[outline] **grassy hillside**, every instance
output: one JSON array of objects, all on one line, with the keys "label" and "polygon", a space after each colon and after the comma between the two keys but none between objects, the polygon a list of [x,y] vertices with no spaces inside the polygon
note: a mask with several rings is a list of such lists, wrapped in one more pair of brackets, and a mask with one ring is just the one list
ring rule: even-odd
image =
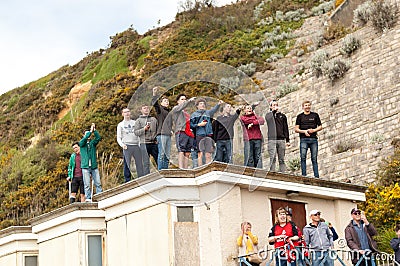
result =
[{"label": "grassy hillside", "polygon": [[[67,165],[71,150],[71,143],[79,139],[92,122],[96,123],[98,129],[103,139],[98,147],[101,174],[105,190],[122,182],[122,168],[120,164],[120,149],[115,140],[115,127],[121,119],[120,110],[127,105],[132,95],[144,80],[160,70],[177,63],[193,60],[209,60],[221,62],[240,69],[250,76],[256,71],[261,71],[273,68],[268,62],[286,56],[294,46],[293,31],[300,28],[305,18],[326,11],[319,0],[274,0],[272,1],[245,1],[223,7],[214,7],[199,3],[177,15],[176,21],[165,27],[152,30],[141,36],[132,28],[111,37],[110,47],[91,53],[74,66],[65,66],[40,79],[8,92],[0,96],[0,202],[0,229],[12,225],[22,225],[27,223],[28,219],[64,205],[68,204],[66,184]],[[213,96],[221,89],[216,85],[194,82],[178,86],[166,93],[168,97],[184,91],[190,96],[205,95]],[[93,85],[79,100],[71,104],[69,94],[74,85],[91,81]],[[233,92],[220,94],[225,101],[233,101]],[[332,2],[323,4],[332,6]],[[64,112],[65,116],[59,117]]]}]

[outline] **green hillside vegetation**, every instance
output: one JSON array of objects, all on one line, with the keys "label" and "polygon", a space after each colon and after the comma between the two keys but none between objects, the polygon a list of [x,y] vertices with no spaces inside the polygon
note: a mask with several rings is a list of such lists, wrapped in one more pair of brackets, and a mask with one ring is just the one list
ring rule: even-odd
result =
[{"label": "green hillside vegetation", "polygon": [[[206,1],[187,1],[194,4],[177,15],[175,21],[169,25],[140,35],[132,28],[109,38],[112,40],[107,48],[90,53],[78,63],[72,66],[66,65],[42,78],[8,92],[0,96],[0,202],[0,229],[13,225],[25,225],[30,218],[68,204],[68,191],[66,187],[67,168],[72,142],[79,140],[84,132],[94,122],[102,137],[98,150],[99,168],[104,190],[123,182],[120,149],[116,141],[116,126],[122,118],[120,112],[128,103],[134,93],[144,80],[158,71],[174,64],[194,60],[209,60],[224,63],[240,69],[250,75],[256,71],[261,71],[273,68],[268,62],[273,57],[284,57],[293,48],[294,38],[291,33],[301,27],[306,17],[326,12],[322,6],[333,2],[325,2],[321,4],[319,0],[273,0],[264,2],[258,1],[244,1],[224,7],[214,7]],[[198,81],[178,86],[166,92],[174,105],[174,96],[183,91],[189,96],[202,95],[208,96],[219,95],[224,101],[232,102],[234,93],[220,92],[221,88],[216,84],[205,84]],[[76,84],[91,81],[94,86],[77,101],[69,107],[69,92]],[[66,115],[59,117],[63,110],[67,110]]]}]

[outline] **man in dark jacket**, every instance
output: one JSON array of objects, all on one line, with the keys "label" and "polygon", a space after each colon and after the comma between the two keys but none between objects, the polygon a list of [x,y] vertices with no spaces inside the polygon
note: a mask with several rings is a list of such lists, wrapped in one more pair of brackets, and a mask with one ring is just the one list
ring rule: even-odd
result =
[{"label": "man in dark jacket", "polygon": [[159,87],[155,87],[153,90],[152,106],[154,106],[156,112],[157,126],[157,135],[156,135],[158,147],[158,170],[168,169],[169,165],[170,154],[171,148],[172,124],[172,115],[169,115],[170,110],[169,105],[169,99],[165,97],[161,97],[160,104],[158,101],[159,96],[158,93]]},{"label": "man in dark jacket", "polygon": [[378,252],[377,244],[373,238],[373,236],[377,235],[377,232],[373,225],[374,224],[369,223],[364,214],[357,208],[352,208],[351,213],[352,219],[345,229],[345,237],[348,247],[353,251],[351,252],[352,258],[352,262],[355,266],[359,260],[363,261],[358,265],[366,265],[365,262],[369,265],[373,265],[371,261],[373,252]]},{"label": "man in dark jacket", "polygon": [[270,102],[270,112],[267,113],[265,117],[268,129],[268,151],[270,158],[270,164],[269,171],[275,171],[276,160],[276,156],[278,156],[279,168],[279,172],[285,172],[286,168],[284,159],[285,155],[286,146],[290,146],[289,139],[289,133],[287,119],[286,115],[278,110],[278,102],[274,100]]},{"label": "man in dark jacket", "polygon": [[238,118],[240,114],[241,109],[239,107],[234,114],[231,114],[232,107],[229,103],[225,103],[222,111],[222,115],[218,116],[216,120],[214,120],[213,125],[213,131],[214,139],[216,142],[216,153],[215,160],[218,161],[228,163],[232,163],[232,140],[234,136],[234,123]]}]

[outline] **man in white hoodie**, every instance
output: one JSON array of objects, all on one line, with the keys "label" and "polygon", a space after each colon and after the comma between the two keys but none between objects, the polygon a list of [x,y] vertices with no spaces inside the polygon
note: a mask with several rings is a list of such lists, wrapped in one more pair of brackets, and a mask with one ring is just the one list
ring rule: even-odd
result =
[{"label": "man in white hoodie", "polygon": [[123,121],[120,122],[117,127],[117,140],[118,144],[122,147],[123,151],[124,167],[124,172],[125,182],[129,182],[132,175],[130,169],[131,161],[132,157],[134,158],[136,167],[137,177],[140,177],[144,175],[143,171],[143,167],[142,154],[139,146],[140,144],[139,137],[134,134],[134,130],[136,121],[131,119],[131,112],[127,107],[122,110]]}]

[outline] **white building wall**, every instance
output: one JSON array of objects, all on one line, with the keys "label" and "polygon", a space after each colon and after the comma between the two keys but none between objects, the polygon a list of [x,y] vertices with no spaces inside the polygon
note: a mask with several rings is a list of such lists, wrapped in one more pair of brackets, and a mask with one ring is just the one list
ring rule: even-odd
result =
[{"label": "white building wall", "polygon": [[170,240],[173,236],[169,227],[170,214],[169,210],[170,206],[167,204],[160,204],[140,211],[125,215],[109,221],[107,221],[107,261],[109,266],[153,265],[173,265],[170,256],[170,251],[172,247],[170,245]]}]

